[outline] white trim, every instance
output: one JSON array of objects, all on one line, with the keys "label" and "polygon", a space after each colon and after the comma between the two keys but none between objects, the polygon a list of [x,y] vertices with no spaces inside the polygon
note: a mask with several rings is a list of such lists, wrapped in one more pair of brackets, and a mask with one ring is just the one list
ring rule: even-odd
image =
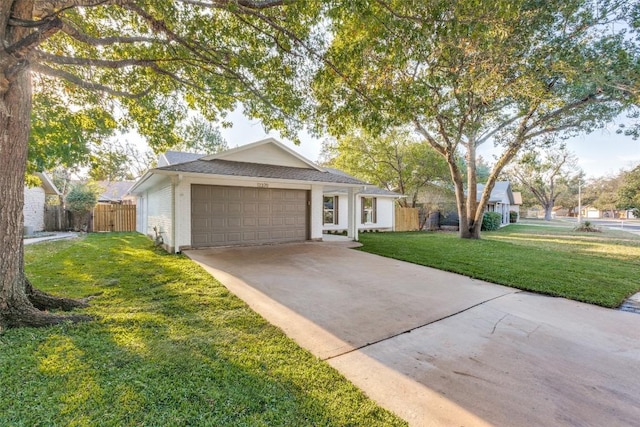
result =
[{"label": "white trim", "polygon": [[45,191],[45,194],[50,195],[56,195],[60,196],[61,194],[55,185],[46,173],[42,172],[36,172],[35,174],[41,181],[41,185]]}]

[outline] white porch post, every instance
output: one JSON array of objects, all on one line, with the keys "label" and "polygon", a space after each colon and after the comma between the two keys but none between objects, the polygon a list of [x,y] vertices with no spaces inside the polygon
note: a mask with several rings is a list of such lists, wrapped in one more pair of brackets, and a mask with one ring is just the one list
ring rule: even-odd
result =
[{"label": "white porch post", "polygon": [[348,220],[348,225],[347,236],[354,241],[358,240],[357,218],[356,205],[356,188],[350,187],[348,190],[348,213],[349,211]]},{"label": "white porch post", "polygon": [[310,239],[313,241],[321,241],[323,237],[323,187],[320,185],[311,185],[310,218],[311,223],[310,230]]}]

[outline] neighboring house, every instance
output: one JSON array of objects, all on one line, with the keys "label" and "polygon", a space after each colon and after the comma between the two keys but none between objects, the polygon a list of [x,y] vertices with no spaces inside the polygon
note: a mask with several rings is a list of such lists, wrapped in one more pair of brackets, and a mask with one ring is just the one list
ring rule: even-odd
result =
[{"label": "neighboring house", "polygon": [[520,207],[522,204],[522,196],[521,192],[512,192],[513,196],[514,203],[510,206],[511,211],[512,211],[516,212],[517,216],[517,221],[521,220],[520,219]]},{"label": "neighboring house", "polygon": [[97,184],[103,190],[98,199],[98,203],[109,204],[135,204],[136,198],[128,194],[129,190],[135,183],[135,181],[98,181]]},{"label": "neighboring house", "polygon": [[[490,197],[485,210],[489,212],[497,212],[501,214],[502,218],[501,223],[504,225],[509,224],[509,214],[510,210],[514,210],[516,203],[509,181],[497,181],[495,184],[491,192]],[[484,190],[484,184],[477,184],[477,200],[481,200],[480,199]]]},{"label": "neighboring house", "polygon": [[393,229],[394,205],[389,202],[401,195],[379,193],[364,182],[338,171],[320,167],[272,138],[267,139],[212,155],[168,152],[160,157],[158,167],[149,171],[130,189],[130,193],[136,196],[138,209],[137,231],[152,236],[159,231],[166,250],[178,252],[184,249],[191,248],[314,240],[322,240],[323,231],[336,229],[345,230],[350,238],[357,239],[358,229]]},{"label": "neighboring house", "polygon": [[591,206],[584,206],[582,209],[582,217],[590,219],[609,218],[622,219],[626,219],[635,218],[633,214],[633,210],[601,210],[595,207]]},{"label": "neighboring house", "polygon": [[39,186],[30,188],[25,185],[24,192],[24,206],[23,210],[24,220],[25,234],[30,234],[35,231],[40,231],[44,230],[44,213],[47,195],[55,195],[60,196],[60,192],[53,183],[51,179],[44,173],[36,173],[35,175],[40,179],[41,183]]}]

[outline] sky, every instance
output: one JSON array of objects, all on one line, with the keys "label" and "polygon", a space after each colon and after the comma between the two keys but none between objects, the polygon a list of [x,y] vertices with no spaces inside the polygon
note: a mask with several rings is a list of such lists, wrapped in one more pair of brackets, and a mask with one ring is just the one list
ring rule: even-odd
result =
[{"label": "sky", "polygon": [[[608,130],[597,130],[591,134],[581,136],[567,140],[567,147],[577,155],[579,167],[585,172],[587,178],[595,178],[613,175],[617,174],[621,169],[630,170],[640,163],[640,140],[633,140],[631,137],[615,134],[615,126],[611,126]],[[230,149],[269,137],[274,137],[306,158],[315,162],[319,159],[321,148],[321,139],[315,139],[307,134],[300,134],[301,144],[297,146],[290,141],[281,137],[277,132],[266,132],[258,120],[248,120],[240,110],[236,110],[226,118],[235,125],[231,128],[220,130]],[[478,149],[478,154],[490,161],[496,152],[492,144],[488,143]]]}]

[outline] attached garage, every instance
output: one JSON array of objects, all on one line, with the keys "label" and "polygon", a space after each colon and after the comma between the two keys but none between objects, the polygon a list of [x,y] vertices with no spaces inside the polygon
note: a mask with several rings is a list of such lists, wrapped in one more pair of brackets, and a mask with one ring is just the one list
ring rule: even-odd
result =
[{"label": "attached garage", "polygon": [[167,251],[178,253],[185,249],[240,245],[249,245],[322,240],[325,212],[323,194],[327,192],[344,194],[344,201],[340,211],[348,237],[356,239],[359,219],[356,207],[358,194],[367,184],[340,171],[318,166],[272,138],[267,139],[211,155],[195,155],[191,153],[167,152],[158,158],[158,167],[147,171],[129,191],[136,196],[140,212],[136,228],[140,232],[157,239]]},{"label": "attached garage", "polygon": [[191,246],[195,248],[219,246],[304,241],[309,238],[309,190],[203,185],[191,184]]}]

